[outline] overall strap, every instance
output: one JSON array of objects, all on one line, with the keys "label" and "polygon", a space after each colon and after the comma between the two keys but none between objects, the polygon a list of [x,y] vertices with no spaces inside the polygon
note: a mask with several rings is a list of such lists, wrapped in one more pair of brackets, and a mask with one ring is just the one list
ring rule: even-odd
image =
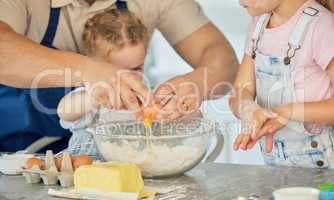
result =
[{"label": "overall strap", "polygon": [[253,48],[252,51],[252,58],[255,59],[256,55],[256,50],[258,49],[258,45],[260,40],[260,38],[264,30],[268,20],[271,14],[265,14],[261,16],[260,16],[259,20],[258,20],[254,31],[252,37]]},{"label": "overall strap", "polygon": [[53,42],[56,34],[59,22],[59,20],[61,8],[50,8],[50,13],[49,20],[46,32],[40,44],[47,47],[51,48],[55,48],[53,46]]},{"label": "overall strap", "polygon": [[127,2],[124,0],[117,0],[116,3],[117,9],[122,10],[128,10]]},{"label": "overall strap", "polygon": [[288,66],[291,62],[291,60],[295,55],[296,51],[300,49],[304,41],[308,28],[309,25],[322,8],[319,4],[317,4],[311,7],[307,7],[303,12],[303,13],[298,21],[294,30],[289,40],[289,48],[287,52],[287,54],[284,60],[284,64]]}]

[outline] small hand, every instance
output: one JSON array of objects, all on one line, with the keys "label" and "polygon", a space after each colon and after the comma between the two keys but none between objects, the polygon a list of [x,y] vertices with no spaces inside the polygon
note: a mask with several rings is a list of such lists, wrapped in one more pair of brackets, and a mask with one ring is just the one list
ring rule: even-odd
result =
[{"label": "small hand", "polygon": [[240,110],[239,112],[242,125],[242,131],[244,134],[248,134],[252,135],[252,138],[255,139],[255,135],[257,134],[267,120],[273,119],[278,116],[277,115],[266,109],[261,107],[253,101],[251,100],[245,100],[245,101],[241,103]]},{"label": "small hand", "polygon": [[255,137],[259,132],[267,121],[270,120],[274,119],[278,116],[276,114],[266,109],[260,107],[260,108],[254,111],[253,116],[255,124],[255,129],[253,133],[252,134],[252,139],[255,140],[256,140],[256,137]]},{"label": "small hand", "polygon": [[98,61],[97,60],[88,58],[87,62],[90,67],[84,68],[82,79],[85,85],[94,85],[99,82],[106,82],[110,87],[110,103],[114,109],[129,109],[135,111],[139,111],[143,105],[148,103],[146,102],[151,100],[151,94],[149,90],[143,82],[143,76],[141,72],[114,65],[110,63]]},{"label": "small hand", "polygon": [[251,149],[256,144],[257,140],[254,140],[252,139],[250,134],[240,133],[242,134],[239,134],[235,140],[234,145],[233,147],[236,152],[238,150],[241,149],[245,151]]},{"label": "small hand", "polygon": [[111,91],[111,86],[105,82],[98,82],[88,87],[88,91],[87,92],[90,99],[89,99],[90,101],[92,106],[99,109],[100,108],[105,107],[111,109],[113,108],[113,106],[110,99],[112,90]]},{"label": "small hand", "polygon": [[111,99],[111,103],[115,109],[120,109],[124,108],[128,109],[136,111],[134,112],[139,112],[143,105],[147,105],[151,99],[151,94],[148,89],[145,85],[142,80],[142,75],[140,72],[122,69],[120,69],[112,76],[109,82],[112,88],[110,93]]},{"label": "small hand", "polygon": [[[246,150],[252,149],[259,139],[256,136],[262,128],[267,121],[274,119],[278,116],[277,115],[266,109],[261,107],[258,105],[253,101],[248,100],[242,103],[240,111],[241,115],[242,127],[241,134],[239,134],[234,143],[234,149],[237,150],[241,149]],[[270,140],[270,138],[268,135],[268,139]]]},{"label": "small hand", "polygon": [[281,119],[277,118],[273,119],[271,119],[265,123],[258,133],[255,136],[255,137],[247,133],[245,134],[246,133],[239,134],[234,144],[234,150],[240,150],[238,149],[248,150],[252,149],[257,142],[263,137],[265,137],[266,151],[266,152],[270,153],[272,151],[273,147],[273,137],[276,132],[285,126],[285,123],[282,123]]},{"label": "small hand", "polygon": [[278,118],[268,120],[260,130],[255,136],[254,140],[258,140],[264,136],[266,137],[266,150],[269,154],[272,151],[273,147],[273,137],[275,133],[286,126],[288,120],[280,116],[276,117]]}]

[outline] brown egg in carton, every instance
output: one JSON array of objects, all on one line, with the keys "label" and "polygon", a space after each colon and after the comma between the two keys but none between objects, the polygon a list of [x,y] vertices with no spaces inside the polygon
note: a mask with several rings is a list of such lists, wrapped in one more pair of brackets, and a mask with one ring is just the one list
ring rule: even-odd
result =
[{"label": "brown egg in carton", "polygon": [[45,162],[45,166],[44,167],[40,165],[36,164],[31,167],[31,169],[24,168],[22,169],[22,173],[28,183],[41,183],[41,179],[45,185],[54,185],[58,183],[59,180],[61,186],[64,187],[69,187],[73,186],[74,169],[73,169],[71,156],[68,152],[64,152],[62,156],[61,166],[60,167],[60,171],[58,171],[53,153],[50,149],[46,154]]}]

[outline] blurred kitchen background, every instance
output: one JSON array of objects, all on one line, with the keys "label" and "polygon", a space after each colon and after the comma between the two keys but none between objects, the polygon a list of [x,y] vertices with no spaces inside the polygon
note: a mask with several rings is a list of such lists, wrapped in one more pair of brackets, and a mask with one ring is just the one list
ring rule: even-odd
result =
[{"label": "blurred kitchen background", "polygon": [[[230,42],[235,50],[238,57],[239,61],[242,59],[247,26],[250,18],[244,9],[239,6],[239,0],[198,0],[207,15],[219,29],[223,32]],[[238,133],[239,123],[229,110],[227,102],[228,97],[224,97],[214,101],[203,102],[202,111],[206,117],[215,120],[221,124],[221,130],[223,131],[225,139],[225,145],[223,151],[219,157],[218,162],[225,162],[243,164],[255,164],[259,165],[263,164],[263,160],[258,145],[252,151],[246,152],[237,152],[233,151],[233,142]],[[155,85],[163,82],[177,75],[186,73],[192,70],[174,51],[158,31],[157,31],[152,39],[150,51],[146,64],[145,73],[150,78],[150,83]]]}]

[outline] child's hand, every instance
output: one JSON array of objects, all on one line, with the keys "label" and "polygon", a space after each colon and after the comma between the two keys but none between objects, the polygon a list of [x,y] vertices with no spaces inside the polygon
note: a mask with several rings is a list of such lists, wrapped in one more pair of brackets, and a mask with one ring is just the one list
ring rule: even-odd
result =
[{"label": "child's hand", "polygon": [[250,134],[246,133],[246,134],[244,133],[240,133],[242,134],[239,134],[237,138],[236,138],[234,143],[234,147],[233,147],[235,151],[236,151],[240,149],[245,150],[245,151],[251,149],[256,144],[257,140],[253,140]]},{"label": "child's hand", "polygon": [[242,133],[251,135],[254,140],[255,136],[260,130],[266,121],[273,119],[277,117],[277,114],[273,113],[270,111],[257,105],[254,101],[249,100],[245,100],[241,105],[240,111],[240,117],[242,125]]},{"label": "child's hand", "polygon": [[99,108],[97,109],[104,107],[111,109],[113,108],[111,101],[112,99],[112,89],[109,84],[101,82],[93,85],[93,87],[91,87],[87,90],[90,99],[91,105],[95,108]]},{"label": "child's hand", "polygon": [[[240,113],[241,117],[242,128],[241,132],[234,142],[234,149],[237,150],[241,149],[243,150],[247,150],[252,149],[257,142],[260,138],[255,137],[258,135],[260,131],[267,121],[274,119],[278,116],[277,115],[268,110],[263,108],[258,105],[253,101],[249,100],[245,100],[241,105],[239,113]],[[268,136],[267,138],[268,142],[272,141],[272,137]]]},{"label": "child's hand", "polygon": [[266,138],[266,150],[269,154],[272,151],[273,147],[273,137],[276,132],[285,127],[288,122],[288,119],[285,118],[281,115],[288,110],[285,109],[285,107],[284,105],[273,109],[274,112],[277,113],[277,117],[273,119],[268,120],[259,131],[259,132],[256,133],[253,139],[255,140],[259,140],[261,137],[265,136]]},{"label": "child's hand", "polygon": [[240,134],[235,141],[234,146],[234,150],[238,150],[240,149],[244,150],[248,150],[252,149],[257,142],[258,141],[263,137],[265,137],[266,150],[269,154],[272,151],[273,147],[273,137],[276,132],[285,126],[286,122],[282,120],[284,119],[278,118],[267,120],[261,129],[257,132],[255,136],[245,133]]}]

